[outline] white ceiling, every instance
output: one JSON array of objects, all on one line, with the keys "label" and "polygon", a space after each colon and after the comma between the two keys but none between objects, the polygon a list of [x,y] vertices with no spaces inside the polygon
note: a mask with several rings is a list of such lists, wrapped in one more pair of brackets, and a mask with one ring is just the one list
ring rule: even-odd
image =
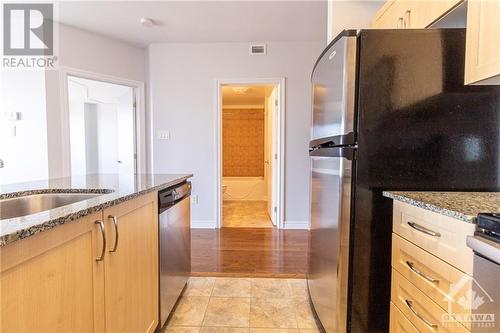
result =
[{"label": "white ceiling", "polygon": [[[235,85],[228,86],[222,86],[222,101],[223,105],[263,105],[265,101],[266,93],[268,90],[272,89],[272,86],[265,86],[253,85],[249,86]],[[245,91],[237,92],[242,88],[248,89]]]},{"label": "white ceiling", "polygon": [[[253,1],[69,1],[59,2],[58,19],[62,23],[125,41],[143,47],[152,43],[169,42],[259,42],[282,41],[323,41],[326,37],[327,13],[327,1]],[[141,17],[151,18],[155,22],[155,26],[148,28],[139,23]]]}]

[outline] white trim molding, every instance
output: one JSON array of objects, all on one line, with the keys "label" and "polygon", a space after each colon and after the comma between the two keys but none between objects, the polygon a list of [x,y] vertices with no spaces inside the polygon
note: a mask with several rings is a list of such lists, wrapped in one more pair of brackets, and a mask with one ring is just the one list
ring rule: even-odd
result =
[{"label": "white trim molding", "polygon": [[147,166],[146,133],[147,128],[146,121],[145,85],[143,81],[138,81],[87,71],[63,66],[59,66],[59,80],[61,92],[61,102],[62,112],[61,123],[63,144],[62,148],[64,176],[68,177],[71,176],[71,166],[69,120],[69,108],[67,82],[69,76],[73,76],[93,80],[132,87],[134,91],[135,109],[135,153],[137,154],[136,165],[136,174],[148,173]]},{"label": "white trim molding", "polygon": [[192,220],[191,223],[191,228],[194,229],[215,229],[217,228],[215,220]]},{"label": "white trim molding", "polygon": [[283,229],[292,229],[309,230],[309,221],[284,221],[284,225]]}]

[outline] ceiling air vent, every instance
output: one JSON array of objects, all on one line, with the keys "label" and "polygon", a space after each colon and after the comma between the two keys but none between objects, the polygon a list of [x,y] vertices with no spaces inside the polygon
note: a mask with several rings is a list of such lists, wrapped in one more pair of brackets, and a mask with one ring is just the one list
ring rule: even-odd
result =
[{"label": "ceiling air vent", "polygon": [[250,44],[249,53],[251,55],[266,55],[266,44],[252,44],[251,46]]}]

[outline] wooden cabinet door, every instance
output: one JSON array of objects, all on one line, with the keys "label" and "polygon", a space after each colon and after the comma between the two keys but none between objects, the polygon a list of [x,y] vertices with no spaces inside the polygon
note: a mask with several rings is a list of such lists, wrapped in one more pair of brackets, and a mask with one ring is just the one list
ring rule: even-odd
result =
[{"label": "wooden cabinet door", "polygon": [[481,81],[485,84],[500,84],[500,0],[469,0],[467,6],[467,27],[466,48],[465,71],[465,83],[469,84]]},{"label": "wooden cabinet door", "polygon": [[465,0],[413,0],[413,8],[408,16],[409,24],[410,28],[426,28],[441,17]]},{"label": "wooden cabinet door", "polygon": [[102,248],[102,234],[95,221],[101,219],[101,213],[96,213],[13,243],[0,249],[1,263],[0,283],[1,297],[0,332],[104,332],[104,261],[95,261]]},{"label": "wooden cabinet door", "polygon": [[413,0],[388,0],[384,5],[379,11],[376,15],[373,23],[372,27],[376,29],[397,29],[412,28],[412,22],[411,17],[414,10],[413,8],[414,2]]},{"label": "wooden cabinet door", "polygon": [[[105,302],[106,332],[153,332],[158,324],[158,224],[156,192],[104,209],[104,216],[108,238],[105,260]],[[116,217],[116,230],[113,220],[112,216]]]},{"label": "wooden cabinet door", "polygon": [[376,15],[373,23],[372,27],[376,29],[397,29],[404,28],[404,13],[403,4],[404,0],[388,0]]}]

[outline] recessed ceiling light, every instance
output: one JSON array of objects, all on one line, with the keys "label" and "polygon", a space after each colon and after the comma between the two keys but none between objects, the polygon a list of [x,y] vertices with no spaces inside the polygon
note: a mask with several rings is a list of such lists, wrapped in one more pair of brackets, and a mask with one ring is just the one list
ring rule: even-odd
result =
[{"label": "recessed ceiling light", "polygon": [[232,87],[233,91],[237,94],[242,94],[246,93],[249,89],[249,87]]},{"label": "recessed ceiling light", "polygon": [[152,27],[154,24],[153,20],[149,18],[141,18],[140,21],[141,25],[145,26],[146,27]]}]

